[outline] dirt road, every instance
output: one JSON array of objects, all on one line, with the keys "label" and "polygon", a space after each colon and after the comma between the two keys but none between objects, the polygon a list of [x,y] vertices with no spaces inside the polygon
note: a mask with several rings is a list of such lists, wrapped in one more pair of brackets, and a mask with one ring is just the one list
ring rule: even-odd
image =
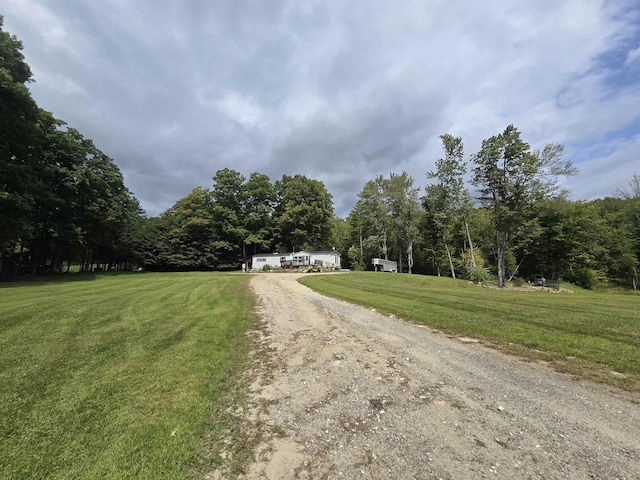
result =
[{"label": "dirt road", "polygon": [[254,404],[271,435],[256,453],[256,462],[248,467],[246,479],[481,479],[485,478],[552,479],[640,479],[640,399],[602,386],[580,382],[539,365],[509,357],[468,338],[450,338],[437,331],[314,293],[296,282],[297,274],[260,274],[252,278],[252,287],[260,302],[260,313],[265,321],[265,340],[272,348],[276,367],[272,378],[254,383]]}]

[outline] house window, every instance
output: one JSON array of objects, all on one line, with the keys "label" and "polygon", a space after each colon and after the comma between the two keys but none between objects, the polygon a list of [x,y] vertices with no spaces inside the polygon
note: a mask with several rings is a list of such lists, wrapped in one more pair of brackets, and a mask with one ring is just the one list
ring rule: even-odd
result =
[{"label": "house window", "polygon": [[258,258],[257,257],[256,262],[266,262],[266,258]]}]

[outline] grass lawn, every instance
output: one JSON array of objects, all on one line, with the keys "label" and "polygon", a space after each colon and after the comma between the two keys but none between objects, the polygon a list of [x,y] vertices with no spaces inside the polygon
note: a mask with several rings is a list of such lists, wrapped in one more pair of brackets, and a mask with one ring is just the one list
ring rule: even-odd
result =
[{"label": "grass lawn", "polygon": [[[237,402],[242,389],[239,380],[247,365],[251,339],[245,334],[251,323],[251,300],[247,289],[248,276],[205,273],[102,274],[38,282],[0,284],[0,478],[168,478],[175,479],[198,476],[215,468],[222,460],[218,455],[220,439],[235,427],[227,408]],[[232,452],[238,459],[243,452]]]},{"label": "grass lawn", "polygon": [[571,286],[574,293],[565,293],[506,291],[481,287],[464,281],[427,276],[366,272],[355,272],[341,275],[306,276],[300,282],[320,292],[430,325],[449,333],[470,336],[492,342],[496,347],[527,357],[549,362],[556,368],[582,377],[617,385],[632,391],[640,391],[640,295],[632,294],[590,292]]}]

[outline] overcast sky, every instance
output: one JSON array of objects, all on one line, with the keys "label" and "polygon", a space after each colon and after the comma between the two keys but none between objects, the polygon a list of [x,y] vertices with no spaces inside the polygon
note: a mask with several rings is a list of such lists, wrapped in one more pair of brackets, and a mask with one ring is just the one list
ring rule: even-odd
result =
[{"label": "overcast sky", "polygon": [[37,83],[29,85],[38,104],[81,132],[118,163],[127,184],[150,216],[159,214],[197,186],[211,187],[213,173],[227,166],[247,176],[254,171],[268,174],[272,180],[298,173],[323,181],[333,196],[338,216],[348,214],[365,182],[380,173],[407,171],[423,189],[426,173],[443,154],[438,136],[447,132],[463,138],[467,158],[479,150],[482,140],[498,133],[512,122],[535,149],[549,142],[562,142],[581,173],[565,183],[575,200],[603,197],[627,186],[628,177],[640,170],[640,4],[637,0],[329,1],[85,0],[0,0],[0,14],[5,16],[5,29],[20,39]]}]

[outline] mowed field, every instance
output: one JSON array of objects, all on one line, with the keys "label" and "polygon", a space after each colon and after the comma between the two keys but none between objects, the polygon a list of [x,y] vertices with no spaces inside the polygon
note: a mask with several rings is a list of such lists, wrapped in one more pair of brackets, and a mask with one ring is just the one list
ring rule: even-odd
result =
[{"label": "mowed field", "polygon": [[574,293],[554,293],[546,291],[529,291],[501,290],[483,287],[459,280],[426,276],[368,272],[354,272],[346,274],[303,277],[300,282],[319,292],[425,324],[454,335],[473,337],[499,349],[538,361],[547,362],[556,369],[574,374],[579,377],[615,385],[631,391],[640,391],[640,296],[632,292],[620,293],[591,292],[565,284]]},{"label": "mowed field", "polygon": [[[134,273],[57,278],[47,282],[0,283],[0,478],[201,478],[226,461],[226,471],[240,473],[252,451],[252,442],[232,412],[243,400],[253,342],[247,332],[252,325],[252,300],[248,286],[250,275],[207,273]],[[571,287],[575,293],[501,291],[445,278],[376,273],[356,272],[348,274],[304,276],[300,281],[320,292],[428,325],[450,334],[481,339],[487,344],[586,378],[616,385],[633,392],[640,391],[640,295],[589,292]]]},{"label": "mowed field", "polygon": [[[219,441],[234,429],[234,420],[226,409],[240,400],[244,389],[240,382],[251,346],[247,332],[252,302],[247,287],[249,276],[209,273],[134,274],[82,276],[38,282],[0,284],[0,478],[173,478],[197,477],[214,469],[221,461]],[[241,463],[243,441],[239,439],[232,451]]]}]

